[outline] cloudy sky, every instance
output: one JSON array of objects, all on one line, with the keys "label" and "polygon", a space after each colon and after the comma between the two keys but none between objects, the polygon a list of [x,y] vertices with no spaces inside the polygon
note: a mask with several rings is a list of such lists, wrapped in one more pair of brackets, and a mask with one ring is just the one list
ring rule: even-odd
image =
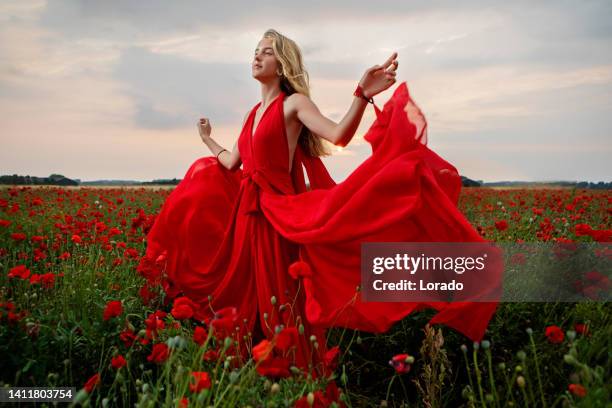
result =
[{"label": "cloudy sky", "polygon": [[[201,115],[211,118],[214,139],[229,149],[239,135],[242,118],[261,98],[259,83],[252,78],[250,66],[254,49],[266,29],[274,28],[300,44],[311,79],[312,99],[329,119],[340,121],[352,101],[352,91],[366,68],[384,61],[394,50],[399,53],[398,83],[374,99],[380,107],[403,80],[429,121],[429,146],[468,177],[486,181],[513,180],[571,180],[612,181],[612,2],[587,0],[524,2],[461,1],[330,1],[274,2],[230,1],[214,6],[201,1],[87,1],[1,0],[0,11],[0,173],[45,176],[55,172],[83,180],[181,178],[194,160],[211,154],[199,138],[195,123]],[[375,118],[370,106],[351,145],[323,160],[337,182],[342,180],[372,152],[362,136]]]}]

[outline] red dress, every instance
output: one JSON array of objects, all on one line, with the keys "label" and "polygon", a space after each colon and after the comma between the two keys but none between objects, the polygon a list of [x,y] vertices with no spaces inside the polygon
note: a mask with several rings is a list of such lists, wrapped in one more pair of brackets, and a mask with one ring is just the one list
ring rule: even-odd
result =
[{"label": "red dress", "polygon": [[[481,339],[497,303],[411,303],[361,302],[356,288],[360,283],[360,246],[362,242],[485,242],[457,207],[462,182],[455,168],[427,147],[425,119],[410,97],[405,82],[398,86],[381,111],[375,106],[377,118],[364,137],[372,146],[372,154],[341,183],[335,184],[319,158],[306,155],[298,143],[290,172],[289,151],[283,112],[283,92],[268,106],[253,135],[253,121],[258,104],[253,108],[244,125],[237,144],[244,168],[228,171],[213,157],[203,157],[194,162],[162,207],[147,237],[146,260],[163,260],[165,273],[162,284],[171,298],[181,293],[202,306],[202,318],[210,319],[215,311],[235,307],[240,332],[254,330],[257,318],[267,338],[272,338],[276,325],[293,326],[298,316],[305,329],[296,359],[298,367],[320,361],[325,350],[325,327],[344,327],[378,333],[387,331],[393,323],[414,311],[427,307],[439,310],[431,322],[449,325],[474,340]],[[316,335],[319,350],[310,355],[309,338]],[[299,260],[300,267],[289,273],[289,266]],[[308,176],[310,191],[306,187],[302,165]],[[278,307],[284,303],[292,306],[279,313]],[[277,299],[276,306],[271,303],[272,295]]]}]

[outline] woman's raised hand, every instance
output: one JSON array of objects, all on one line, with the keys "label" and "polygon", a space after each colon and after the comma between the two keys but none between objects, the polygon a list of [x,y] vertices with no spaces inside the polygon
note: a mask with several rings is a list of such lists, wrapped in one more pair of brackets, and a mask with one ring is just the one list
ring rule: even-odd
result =
[{"label": "woman's raised hand", "polygon": [[211,127],[210,122],[208,118],[200,118],[197,125],[200,136],[204,142],[204,139],[210,137],[211,131]]},{"label": "woman's raised hand", "polygon": [[363,91],[364,96],[368,98],[372,97],[381,92],[387,89],[395,83],[396,70],[398,66],[397,56],[397,52],[395,52],[381,65],[376,65],[368,69],[363,76],[359,83]]}]

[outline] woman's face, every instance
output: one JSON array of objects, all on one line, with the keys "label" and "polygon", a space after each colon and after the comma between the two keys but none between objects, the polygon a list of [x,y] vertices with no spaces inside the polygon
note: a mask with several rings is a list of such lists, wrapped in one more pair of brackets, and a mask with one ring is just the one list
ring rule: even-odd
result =
[{"label": "woman's face", "polygon": [[272,47],[272,38],[263,38],[258,44],[255,50],[252,65],[252,76],[257,79],[260,80],[267,78],[272,78],[277,77],[277,70],[279,70],[280,66],[277,60]]}]

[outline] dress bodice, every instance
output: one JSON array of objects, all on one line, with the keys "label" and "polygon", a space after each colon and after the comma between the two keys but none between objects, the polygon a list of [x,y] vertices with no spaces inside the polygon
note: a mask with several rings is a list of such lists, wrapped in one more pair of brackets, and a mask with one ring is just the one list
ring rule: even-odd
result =
[{"label": "dress bodice", "polygon": [[255,114],[261,103],[256,104],[251,111],[242,129],[238,142],[238,147],[243,165],[241,186],[246,203],[245,207],[247,213],[260,212],[259,195],[262,190],[270,193],[287,195],[296,193],[288,161],[289,149],[284,118],[283,103],[285,99],[285,93],[281,91],[264,111],[256,128],[254,128]]}]

